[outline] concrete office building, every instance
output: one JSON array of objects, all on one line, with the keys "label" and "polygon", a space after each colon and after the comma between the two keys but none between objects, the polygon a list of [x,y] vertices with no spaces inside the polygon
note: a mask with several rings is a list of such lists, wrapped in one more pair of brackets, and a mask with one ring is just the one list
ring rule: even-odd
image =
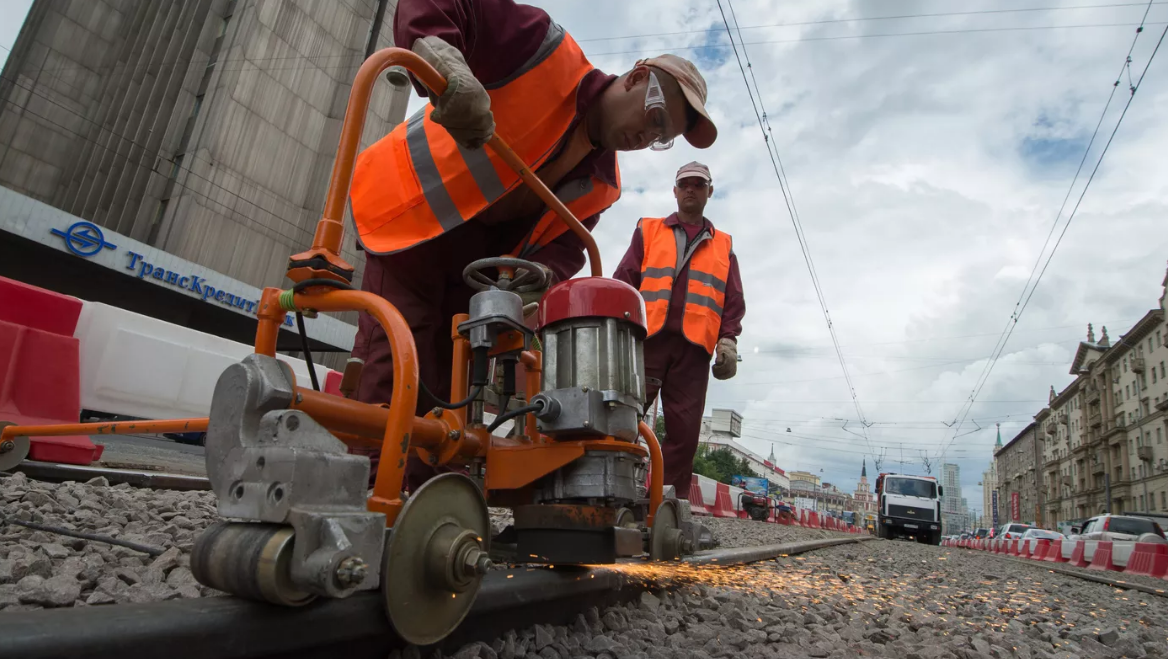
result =
[{"label": "concrete office building", "polygon": [[[249,344],[254,337],[254,306],[262,287],[288,285],[284,275],[288,256],[308,248],[322,209],[352,79],[368,52],[391,45],[395,0],[35,0],[2,72],[0,98],[0,274],[85,299],[104,302]],[[403,119],[410,91],[399,74],[378,80],[364,129],[363,146],[377,140]],[[355,314],[311,319],[308,330],[317,350],[345,353],[352,348]],[[350,235],[341,255],[362,273],[363,259]],[[279,341],[281,350],[298,349],[290,326]]]},{"label": "concrete office building", "polygon": [[942,479],[943,493],[941,498],[943,534],[953,534],[968,530],[968,520],[961,492],[960,469],[958,465],[946,462],[942,467]]},{"label": "concrete office building", "polygon": [[730,451],[735,457],[746,460],[752,470],[756,475],[769,481],[772,490],[776,490],[782,496],[786,496],[790,489],[790,481],[786,472],[778,466],[774,454],[773,445],[769,458],[764,458],[736,441],[741,438],[742,416],[732,409],[713,409],[711,416],[703,418],[699,438],[699,450],[712,450],[725,449]]}]

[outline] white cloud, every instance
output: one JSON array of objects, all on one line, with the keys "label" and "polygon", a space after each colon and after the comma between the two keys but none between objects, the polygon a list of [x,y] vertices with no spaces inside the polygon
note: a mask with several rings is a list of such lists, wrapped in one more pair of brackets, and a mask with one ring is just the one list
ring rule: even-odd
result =
[{"label": "white cloud", "polygon": [[[934,454],[955,435],[947,426],[967,399],[1039,253],[1131,41],[1135,27],[1053,29],[809,41],[843,35],[1138,22],[1142,6],[825,24],[744,30],[749,45],[750,58],[865,417],[872,446],[886,447],[885,469],[921,471],[920,450]],[[748,310],[742,340],[744,359],[735,380],[711,383],[706,407],[734,407],[746,416],[745,444],[766,455],[773,444],[783,467],[823,469],[825,479],[852,489],[867,444],[840,426],[859,433],[860,425],[831,344],[736,62],[728,50],[675,50],[696,60],[707,81],[720,140],[705,153],[681,143],[669,152],[621,155],[625,194],[596,230],[607,274],[616,266],[638,217],[672,212],[671,173],[683,163],[696,158],[710,165],[718,190],[706,213],[718,226],[732,233],[743,271]],[[1063,387],[1076,343],[1085,337],[1086,323],[1109,324],[1114,337],[1157,302],[1168,240],[1163,230],[1168,191],[1160,166],[1168,134],[1155,109],[1168,103],[1168,55],[1159,54],[1058,253],[946,459],[961,465],[965,498],[981,508],[980,477],[991,456],[996,421],[1008,442],[1042,406],[1050,386]],[[704,1],[595,2],[538,2],[575,36],[600,68],[619,74],[637,59],[677,48],[728,43],[716,4]],[[740,0],[733,5],[743,26],[949,11],[926,2],[807,2],[782,4]],[[1161,27],[1145,29],[1133,54],[1133,75],[1142,70]],[[1103,128],[1109,132],[1126,97],[1126,73]],[[603,41],[594,38],[709,29],[713,32]],[[1152,6],[1149,22],[1168,21],[1168,7]],[[1012,3],[996,2],[977,9],[1014,8]]]}]

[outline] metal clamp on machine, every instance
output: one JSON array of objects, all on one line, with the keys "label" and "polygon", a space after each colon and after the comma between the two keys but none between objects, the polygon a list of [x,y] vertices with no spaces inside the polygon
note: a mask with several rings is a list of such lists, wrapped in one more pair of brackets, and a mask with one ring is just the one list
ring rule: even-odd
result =
[{"label": "metal clamp on machine", "polygon": [[[305,604],[315,596],[345,597],[358,590],[377,589],[385,531],[385,515],[366,510],[366,488],[370,467],[368,458],[349,454],[346,445],[304,412],[289,409],[296,394],[291,369],[271,356],[253,354],[226,369],[214,389],[207,440],[208,473],[222,517],[260,522],[222,522],[199,538],[192,556],[192,570],[200,581],[219,589],[287,605]],[[225,558],[237,555],[243,547],[253,547],[254,566]]]}]

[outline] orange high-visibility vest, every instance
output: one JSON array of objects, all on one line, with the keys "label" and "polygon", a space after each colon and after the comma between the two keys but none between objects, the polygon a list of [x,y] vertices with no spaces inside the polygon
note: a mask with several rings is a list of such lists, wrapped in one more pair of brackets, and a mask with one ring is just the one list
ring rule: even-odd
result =
[{"label": "orange high-visibility vest", "polygon": [[724,232],[704,229],[688,247],[685,229],[679,226],[670,227],[665,225],[665,218],[643,218],[638,222],[642,234],[644,251],[642,263],[640,291],[645,301],[649,337],[662,330],[666,322],[675,276],[689,263],[688,280],[683,316],[683,334],[691,342],[704,348],[712,355],[717,344],[725,298],[726,282],[729,275],[732,240],[730,235]]},{"label": "orange high-visibility vest", "polygon": [[[578,219],[582,220],[602,212],[612,206],[619,198],[621,193],[619,165],[616,165],[616,186],[609,185],[606,181],[596,177],[589,177],[564,181],[553,192]],[[531,232],[517,248],[511,252],[511,256],[522,258],[529,258],[537,251],[568,231],[568,227],[554,210],[548,209],[542,216]]]},{"label": "orange high-visibility vest", "polygon": [[[444,128],[429,120],[433,107],[429,105],[359,155],[352,181],[351,206],[361,245],[369,253],[385,254],[403,250],[441,235],[477,215],[521,182],[520,177],[488,148],[470,150],[459,146]],[[567,132],[576,114],[578,84],[593,68],[574,39],[553,22],[543,42],[531,59],[505,80],[486,86],[496,124],[496,131],[533,171],[543,164]],[[594,189],[593,194],[605,194],[609,191]]]}]

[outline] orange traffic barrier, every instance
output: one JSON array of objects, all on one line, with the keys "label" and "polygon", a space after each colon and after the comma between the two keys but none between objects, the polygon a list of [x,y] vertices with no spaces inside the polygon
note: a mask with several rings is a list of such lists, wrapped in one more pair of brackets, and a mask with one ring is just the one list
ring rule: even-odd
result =
[{"label": "orange traffic barrier", "polygon": [[695,475],[691,480],[690,491],[689,495],[690,509],[692,514],[702,516],[709,516],[710,512],[703,500],[700,484],[698,477]]},{"label": "orange traffic barrier", "polygon": [[737,517],[730,499],[729,486],[724,483],[718,483],[717,486],[714,507],[712,512],[715,517],[732,518]]},{"label": "orange traffic barrier", "polygon": [[1068,562],[1071,567],[1086,568],[1089,562],[1085,560],[1085,549],[1086,541],[1081,539],[1076,542],[1076,544],[1072,551],[1072,554]]},{"label": "orange traffic barrier", "polygon": [[1097,544],[1095,551],[1090,562],[1086,569],[1097,570],[1123,571],[1123,568],[1115,565],[1113,561],[1113,542],[1109,541],[1099,540]]},{"label": "orange traffic barrier", "polygon": [[1034,560],[1042,561],[1045,560],[1045,555],[1049,550],[1051,542],[1049,539],[1040,539],[1031,542],[1034,546],[1031,549],[1029,557]]},{"label": "orange traffic barrier", "polygon": [[1057,538],[1049,542],[1049,546],[1042,560],[1046,562],[1066,562],[1067,559],[1063,558],[1062,553],[1063,538]]},{"label": "orange traffic barrier", "polygon": [[1136,542],[1125,571],[1129,574],[1163,578],[1168,574],[1168,545],[1159,543]]}]

